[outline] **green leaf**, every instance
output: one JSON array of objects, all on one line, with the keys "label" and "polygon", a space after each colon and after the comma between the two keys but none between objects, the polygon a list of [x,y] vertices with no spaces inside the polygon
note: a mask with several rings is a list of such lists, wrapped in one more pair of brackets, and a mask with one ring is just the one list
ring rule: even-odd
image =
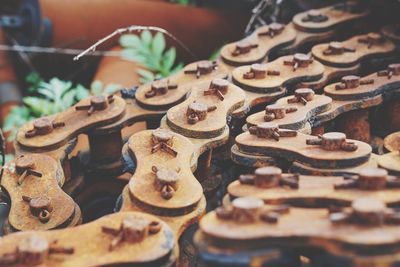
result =
[{"label": "green leaf", "polygon": [[13,107],[10,112],[6,117],[4,121],[3,129],[4,131],[9,133],[7,140],[7,141],[12,142],[15,138],[19,128],[36,117],[35,117],[31,115],[28,107],[24,106],[16,106],[18,107]]},{"label": "green leaf", "polygon": [[146,57],[140,54],[136,51],[132,49],[125,49],[127,50],[123,50],[121,54],[122,54],[122,58],[123,58],[127,60],[134,61],[146,67]]},{"label": "green leaf", "polygon": [[71,90],[64,94],[64,96],[62,98],[62,106],[56,108],[58,108],[62,109],[58,112],[60,112],[66,109],[74,104],[75,104],[75,100],[76,92],[75,90]]},{"label": "green leaf", "polygon": [[112,94],[116,92],[117,91],[123,87],[119,84],[113,83],[108,84],[105,88],[104,91],[107,94]]},{"label": "green leaf", "polygon": [[51,102],[45,99],[40,98],[36,97],[24,97],[23,100],[24,104],[26,104],[34,115],[36,117],[44,116],[54,114],[54,103]]},{"label": "green leaf", "polygon": [[122,35],[119,40],[120,45],[124,47],[131,47],[133,48],[141,46],[141,42],[140,38],[136,35],[132,34],[124,34],[126,35]]},{"label": "green leaf", "polygon": [[146,84],[153,81],[155,78],[154,74],[152,72],[142,69],[140,69],[137,71],[140,76],[141,76],[140,81],[142,84]]},{"label": "green leaf", "polygon": [[174,74],[182,70],[184,66],[184,65],[183,63],[179,63],[175,68],[170,71],[170,75]]},{"label": "green leaf", "polygon": [[103,85],[101,81],[97,80],[95,80],[95,81],[91,83],[90,90],[93,95],[100,95],[102,93],[103,89]]},{"label": "green leaf", "polygon": [[209,60],[214,61],[212,60],[217,60],[219,58],[221,50],[221,48],[220,48],[216,50],[211,54],[211,55],[209,59]]},{"label": "green leaf", "polygon": [[40,76],[37,72],[32,72],[26,76],[26,82],[30,84],[31,85],[28,89],[28,92],[32,93],[37,91],[37,89],[42,80]]},{"label": "green leaf", "polygon": [[152,46],[152,50],[154,54],[155,55],[159,57],[161,57],[161,56],[164,51],[166,44],[165,45],[165,40],[164,36],[161,32],[157,32],[154,38],[153,39]]},{"label": "green leaf", "polygon": [[169,70],[172,68],[176,58],[176,49],[173,47],[172,47],[166,51],[163,57],[162,61],[162,65],[164,69]]},{"label": "green leaf", "polygon": [[147,30],[144,30],[141,34],[141,40],[144,45],[148,47],[150,47],[152,40],[153,39],[152,36],[151,32]]},{"label": "green leaf", "polygon": [[89,97],[90,93],[89,95],[89,90],[80,84],[78,84],[75,89],[76,92],[75,97],[76,102],[77,102],[85,98]]}]

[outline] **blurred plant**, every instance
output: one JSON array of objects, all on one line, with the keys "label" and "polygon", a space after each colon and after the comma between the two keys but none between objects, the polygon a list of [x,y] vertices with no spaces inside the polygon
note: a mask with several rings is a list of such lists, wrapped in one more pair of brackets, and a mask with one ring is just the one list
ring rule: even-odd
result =
[{"label": "blurred plant", "polygon": [[217,60],[220,56],[220,54],[222,47],[217,49],[210,55],[209,60],[213,61]]},{"label": "blurred plant", "polygon": [[114,83],[107,84],[105,87],[102,82],[98,80],[94,80],[96,81],[93,81],[90,87],[90,92],[92,95],[96,95],[107,94],[107,95],[115,93],[117,91],[122,88],[122,86],[118,84]]},{"label": "blurred plant", "polygon": [[183,67],[183,63],[176,64],[176,50],[173,46],[166,50],[166,44],[164,35],[160,32],[158,32],[153,36],[149,30],[143,30],[139,38],[139,36],[132,34],[127,34],[120,37],[119,44],[123,47],[122,56],[125,59],[135,61],[144,67],[144,69],[140,69],[136,72],[141,76],[140,81],[143,84],[163,77],[167,77],[181,70]]},{"label": "blurred plant", "polygon": [[38,117],[51,115],[60,112],[73,105],[80,100],[89,96],[89,91],[83,86],[79,84],[75,85],[75,87],[71,81],[63,81],[57,78],[53,78],[48,82],[43,81],[37,74],[29,74],[26,79],[30,86],[28,90],[30,95],[23,98],[23,106],[14,107],[4,121],[3,130],[10,133],[6,141],[11,141],[14,139],[19,128],[26,123]]}]

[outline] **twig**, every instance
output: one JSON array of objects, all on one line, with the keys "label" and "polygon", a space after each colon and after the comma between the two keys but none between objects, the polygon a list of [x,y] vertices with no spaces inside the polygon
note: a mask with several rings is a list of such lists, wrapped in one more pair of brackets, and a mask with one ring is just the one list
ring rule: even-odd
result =
[{"label": "twig", "polygon": [[197,60],[197,58],[194,54],[186,45],[173,35],[171,33],[164,29],[159,27],[149,26],[141,26],[134,25],[124,28],[120,28],[116,30],[112,33],[101,39],[78,55],[74,57],[74,60],[78,60],[85,55],[91,52],[94,53],[97,47],[101,44],[107,41],[117,35],[119,35],[126,32],[139,32],[145,30],[155,31],[160,32],[168,36],[178,44],[187,52],[192,56],[193,60]]},{"label": "twig", "polygon": [[[75,49],[60,48],[52,47],[43,47],[33,46],[11,45],[6,45],[0,44],[0,50],[3,51],[27,52],[34,53],[41,53],[60,54],[75,55],[79,53],[81,53],[85,50]],[[122,55],[122,53],[117,51],[97,51],[95,52],[90,54],[90,56],[113,56],[118,57]]]}]

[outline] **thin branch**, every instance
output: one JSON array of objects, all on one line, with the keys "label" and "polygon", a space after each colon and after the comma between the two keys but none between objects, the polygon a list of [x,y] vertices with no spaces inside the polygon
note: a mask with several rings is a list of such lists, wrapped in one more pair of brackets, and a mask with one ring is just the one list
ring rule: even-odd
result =
[{"label": "thin branch", "polygon": [[78,55],[74,57],[74,60],[78,60],[85,55],[89,53],[94,53],[97,47],[103,43],[116,36],[126,32],[139,32],[145,30],[155,31],[160,32],[168,36],[178,44],[187,52],[192,56],[193,60],[197,60],[197,58],[194,54],[186,45],[173,35],[171,33],[164,29],[159,27],[149,26],[141,26],[134,25],[124,28],[120,28],[116,30],[112,33],[101,39]]},{"label": "thin branch", "polygon": [[[79,53],[81,53],[85,50],[75,49],[71,49],[51,47],[26,46],[18,45],[6,45],[0,44],[0,51],[11,51],[20,52],[39,53],[60,54],[75,55]],[[123,54],[122,53],[117,51],[97,51],[88,55],[91,56],[110,56],[119,57]]]}]

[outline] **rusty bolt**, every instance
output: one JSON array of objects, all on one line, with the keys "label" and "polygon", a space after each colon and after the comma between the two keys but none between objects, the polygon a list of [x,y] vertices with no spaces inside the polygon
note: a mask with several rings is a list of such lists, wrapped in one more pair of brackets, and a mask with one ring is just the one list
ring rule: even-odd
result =
[{"label": "rusty bolt", "polygon": [[286,60],[284,61],[284,65],[289,65],[293,67],[293,71],[295,71],[300,67],[308,67],[313,61],[313,60],[312,56],[305,54],[299,53],[295,53],[291,61]]},{"label": "rusty bolt", "polygon": [[277,223],[279,219],[280,215],[280,214],[273,211],[267,211],[261,212],[259,217],[260,217],[261,220],[268,223]]},{"label": "rusty bolt", "polygon": [[359,188],[366,190],[380,190],[385,188],[387,183],[387,179],[388,173],[385,169],[377,168],[363,168],[359,173],[358,179],[357,182]]},{"label": "rusty bolt", "polygon": [[330,42],[328,48],[325,50],[323,52],[324,55],[340,55],[346,52],[354,52],[357,50],[354,48],[344,47],[344,45],[340,42]]},{"label": "rusty bolt", "polygon": [[49,245],[48,240],[38,235],[34,234],[26,238],[21,240],[17,247],[18,260],[22,263],[30,265],[37,265],[43,263],[47,259],[49,252]]},{"label": "rusty bolt", "polygon": [[172,148],[173,142],[173,134],[170,130],[158,128],[158,129],[152,131],[152,137],[151,141],[152,143],[152,148],[151,152],[154,153],[160,150],[164,151],[176,157],[178,153]]},{"label": "rusty bolt", "polygon": [[278,125],[276,123],[270,122],[265,122],[257,126],[253,126],[249,127],[249,133],[253,135],[255,135],[260,138],[272,138],[279,142],[279,137],[292,137],[297,136],[297,131],[283,129],[279,129]]},{"label": "rusty bolt", "polygon": [[16,248],[15,252],[4,254],[0,256],[0,265],[4,265],[8,266],[16,264],[19,266],[22,265],[30,266],[39,265],[45,262],[49,254],[54,254],[58,253],[67,254],[74,254],[74,248],[57,247],[53,245],[58,241],[56,239],[51,245],[45,238],[33,233],[26,237],[20,240]]},{"label": "rusty bolt", "polygon": [[252,64],[250,68],[250,71],[244,74],[243,73],[243,78],[246,79],[262,79],[266,77],[267,73],[267,65],[265,64],[260,64],[256,63],[258,64]]},{"label": "rusty bolt", "polygon": [[158,168],[155,166],[153,166],[152,169],[156,176],[155,182],[155,186],[156,190],[161,192],[161,196],[165,199],[169,199],[173,197],[174,193],[177,192],[179,179],[178,172],[175,170],[167,168]]},{"label": "rusty bolt", "polygon": [[307,12],[306,16],[302,18],[302,22],[310,22],[319,23],[324,22],[328,20],[328,17],[320,12],[319,10],[312,9]]},{"label": "rusty bolt", "polygon": [[198,72],[202,75],[208,74],[210,73],[217,68],[217,63],[215,61],[203,60],[204,61],[200,61],[197,65]]},{"label": "rusty bolt", "polygon": [[35,166],[35,164],[31,156],[27,155],[28,156],[20,155],[15,161],[15,167],[16,173],[21,176],[19,176],[17,181],[18,185],[21,185],[25,179],[29,176],[31,176],[42,177],[42,173],[39,172],[34,170]]},{"label": "rusty bolt", "polygon": [[379,33],[373,32],[374,33],[370,33],[365,36],[358,39],[359,44],[360,43],[367,44],[368,48],[370,48],[374,45],[377,45],[383,42],[384,40],[383,36]]},{"label": "rusty bolt", "polygon": [[33,121],[33,129],[26,132],[25,135],[26,138],[30,138],[39,135],[46,135],[50,133],[56,128],[62,127],[66,125],[62,122],[53,122],[51,121],[47,118],[40,118]]},{"label": "rusty bolt", "polygon": [[170,130],[159,128],[152,131],[152,140],[153,144],[164,143],[168,143],[166,144],[172,145],[173,134]]},{"label": "rusty bolt", "polygon": [[297,112],[297,108],[293,107],[288,108],[282,105],[278,104],[272,104],[266,106],[265,111],[264,120],[267,122],[271,121],[275,119],[280,119],[284,118],[287,113]]},{"label": "rusty bolt", "polygon": [[148,98],[155,97],[153,96],[159,95],[163,95],[167,93],[169,91],[167,90],[177,89],[178,87],[178,85],[174,83],[170,83],[170,81],[166,79],[161,79],[163,80],[157,80],[152,82],[151,85],[151,89],[147,92],[145,93],[145,97]]},{"label": "rusty bolt", "polygon": [[195,124],[199,121],[205,120],[207,116],[207,113],[216,110],[217,106],[209,106],[201,102],[193,102],[188,106],[186,114],[187,118],[187,122],[190,124]]},{"label": "rusty bolt", "polygon": [[373,84],[375,80],[371,79],[362,79],[358,76],[354,75],[348,75],[343,77],[342,76],[341,82],[335,86],[335,89],[338,90],[351,89],[359,87],[360,85]]},{"label": "rusty bolt", "polygon": [[264,32],[261,32],[257,35],[260,36],[269,36],[271,38],[276,37],[274,36],[278,35],[284,31],[285,25],[283,24],[274,22],[268,25],[268,30]]},{"label": "rusty bolt", "polygon": [[258,44],[253,44],[247,41],[241,41],[237,43],[234,50],[232,51],[231,55],[233,56],[237,56],[249,53],[251,50],[258,47]]},{"label": "rusty bolt", "polygon": [[259,213],[260,208],[264,207],[264,202],[260,199],[252,197],[240,197],[242,198],[237,198],[232,201],[233,210],[232,213],[233,220],[234,220],[239,223],[249,223],[254,222],[257,220]]},{"label": "rusty bolt", "polygon": [[52,124],[50,120],[46,118],[39,118],[33,122],[34,129],[35,129],[37,134],[40,135],[45,135],[51,132],[52,132],[53,129]]},{"label": "rusty bolt", "polygon": [[306,142],[307,145],[320,145],[324,150],[333,151],[342,150],[350,152],[357,150],[357,145],[352,142],[348,142],[346,139],[346,135],[344,133],[336,132],[329,132],[331,133],[326,133],[316,139],[307,139]]},{"label": "rusty bolt", "polygon": [[30,210],[32,215],[38,218],[40,222],[45,223],[47,223],[50,219],[52,210],[53,210],[50,199],[46,196],[42,196],[33,198],[26,196],[21,196],[24,201],[29,203]]},{"label": "rusty bolt", "polygon": [[94,109],[95,110],[103,110],[107,108],[108,104],[107,100],[105,96],[99,95],[101,96],[94,96],[90,98],[91,105]]},{"label": "rusty bolt", "polygon": [[350,217],[349,214],[339,211],[333,211],[329,216],[331,223],[335,224],[339,224],[349,222]]},{"label": "rusty bolt", "polygon": [[202,75],[205,75],[210,73],[217,68],[218,64],[214,61],[204,60],[197,63],[196,69],[192,70],[185,70],[184,73],[187,74],[195,74],[197,79]]},{"label": "rusty bolt", "polygon": [[108,106],[110,104],[114,102],[114,100],[113,95],[109,95],[108,97],[102,95],[98,96],[92,96],[90,99],[90,103],[89,105],[75,106],[75,110],[79,111],[82,110],[87,110],[87,114],[90,116],[94,111],[98,111],[105,110]]},{"label": "rusty bolt", "polygon": [[304,105],[308,104],[307,103],[307,102],[312,101],[315,95],[315,92],[310,88],[298,88],[300,89],[296,89],[293,97],[287,99],[287,102],[290,103],[295,103],[300,102]]},{"label": "rusty bolt", "polygon": [[372,225],[382,225],[384,222],[384,214],[386,210],[386,206],[383,201],[378,199],[369,197],[364,197],[366,198],[362,198],[352,201],[352,213],[351,217],[352,221],[359,224]]},{"label": "rusty bolt", "polygon": [[233,218],[233,207],[231,206],[225,206],[223,207],[219,207],[215,210],[217,218],[223,220],[229,220]]},{"label": "rusty bolt", "polygon": [[216,95],[222,102],[224,99],[224,95],[228,93],[227,92],[229,87],[229,81],[224,79],[216,78],[215,80],[214,78],[210,84],[209,89],[208,89],[204,91],[204,95]]},{"label": "rusty bolt", "polygon": [[380,71],[376,74],[379,76],[385,76],[389,78],[387,79],[392,79],[390,78],[394,75],[395,76],[400,75],[400,64],[390,64],[389,66],[388,64],[387,70]]},{"label": "rusty bolt", "polygon": [[254,185],[258,187],[265,188],[269,188],[278,186],[281,178],[282,177],[282,173],[281,169],[277,167],[270,166],[268,167],[256,168],[255,173]]},{"label": "rusty bolt", "polygon": [[140,217],[134,216],[124,217],[118,230],[107,226],[102,226],[102,232],[113,235],[115,238],[111,242],[109,248],[110,251],[114,250],[121,242],[136,243],[142,242],[148,235],[154,234],[158,233],[161,229],[161,225],[156,221],[151,221],[147,219]]},{"label": "rusty bolt", "polygon": [[35,164],[32,158],[33,157],[27,156],[21,156],[16,159],[15,164],[15,169],[17,174],[22,175],[26,170],[35,168]]}]

